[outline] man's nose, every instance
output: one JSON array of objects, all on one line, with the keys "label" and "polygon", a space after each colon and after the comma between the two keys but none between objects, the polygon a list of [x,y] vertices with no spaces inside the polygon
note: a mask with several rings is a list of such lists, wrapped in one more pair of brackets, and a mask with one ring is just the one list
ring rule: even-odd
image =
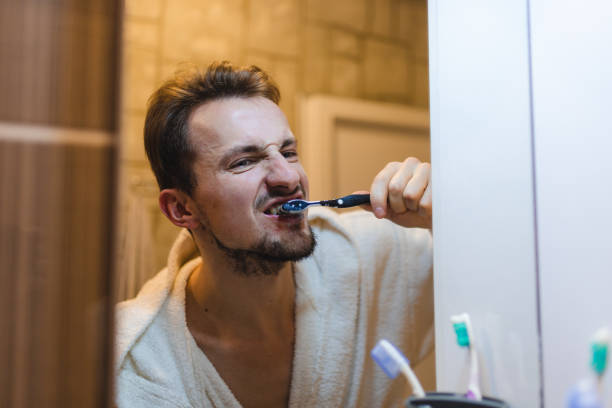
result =
[{"label": "man's nose", "polygon": [[266,182],[267,182],[270,187],[286,189],[289,191],[294,191],[299,186],[300,182],[299,164],[290,162],[283,156],[280,153],[270,160],[270,164]]}]

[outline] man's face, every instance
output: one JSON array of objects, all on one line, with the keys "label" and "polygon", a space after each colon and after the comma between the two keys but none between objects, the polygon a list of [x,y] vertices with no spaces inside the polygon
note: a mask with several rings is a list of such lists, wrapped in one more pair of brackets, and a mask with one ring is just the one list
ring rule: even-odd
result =
[{"label": "man's face", "polygon": [[196,158],[193,168],[197,183],[193,193],[202,226],[216,241],[220,248],[237,251],[248,251],[269,260],[287,261],[299,259],[310,254],[314,245],[312,234],[304,215],[276,215],[273,209],[291,199],[306,198],[308,190],[308,181],[297,155],[297,146],[284,115],[277,105],[263,97],[246,98],[225,98],[206,103],[195,109],[189,118],[190,142],[196,151]]}]

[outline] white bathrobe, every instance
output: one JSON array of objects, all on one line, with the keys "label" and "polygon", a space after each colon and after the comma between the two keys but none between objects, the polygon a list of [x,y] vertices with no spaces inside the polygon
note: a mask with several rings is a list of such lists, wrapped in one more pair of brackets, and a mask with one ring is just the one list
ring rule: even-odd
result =
[{"label": "white bathrobe", "polygon": [[[404,229],[384,220],[377,220],[369,212],[359,211],[339,215],[328,209],[312,209],[308,215],[319,244],[312,256],[296,264],[295,270],[296,294],[296,337],[289,407],[380,407],[399,406],[410,391],[402,379],[390,380],[370,357],[370,352],[378,340],[386,338],[399,347],[414,365],[429,352],[433,344],[432,241],[430,232],[423,229]],[[196,344],[187,327],[185,317],[185,285],[190,274],[201,261],[190,235],[186,230],[180,234],[169,255],[168,266],[146,284],[135,298],[117,305],[116,368],[117,401],[118,407],[205,407],[232,408],[241,406],[211,363]]]}]

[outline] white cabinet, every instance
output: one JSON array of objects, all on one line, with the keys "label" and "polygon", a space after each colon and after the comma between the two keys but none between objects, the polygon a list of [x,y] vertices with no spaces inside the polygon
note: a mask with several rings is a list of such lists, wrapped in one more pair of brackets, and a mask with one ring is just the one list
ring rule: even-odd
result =
[{"label": "white cabinet", "polygon": [[434,186],[435,285],[438,389],[463,391],[467,382],[467,357],[457,345],[448,319],[451,314],[470,312],[480,352],[484,393],[506,399],[515,407],[563,407],[568,387],[589,373],[588,339],[599,326],[612,326],[612,244],[608,234],[612,229],[612,77],[612,4],[608,1],[477,1],[429,0],[431,123],[432,163]]}]

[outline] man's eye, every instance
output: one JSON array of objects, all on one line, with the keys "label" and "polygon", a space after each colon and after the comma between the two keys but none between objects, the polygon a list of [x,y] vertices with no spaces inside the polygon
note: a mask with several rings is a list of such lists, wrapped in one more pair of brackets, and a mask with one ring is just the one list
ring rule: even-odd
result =
[{"label": "man's eye", "polygon": [[242,159],[232,163],[231,168],[236,168],[248,166],[254,163],[254,160],[250,159]]},{"label": "man's eye", "polygon": [[292,151],[286,151],[282,153],[285,158],[297,158],[297,155],[298,157],[297,151],[290,150]]}]

